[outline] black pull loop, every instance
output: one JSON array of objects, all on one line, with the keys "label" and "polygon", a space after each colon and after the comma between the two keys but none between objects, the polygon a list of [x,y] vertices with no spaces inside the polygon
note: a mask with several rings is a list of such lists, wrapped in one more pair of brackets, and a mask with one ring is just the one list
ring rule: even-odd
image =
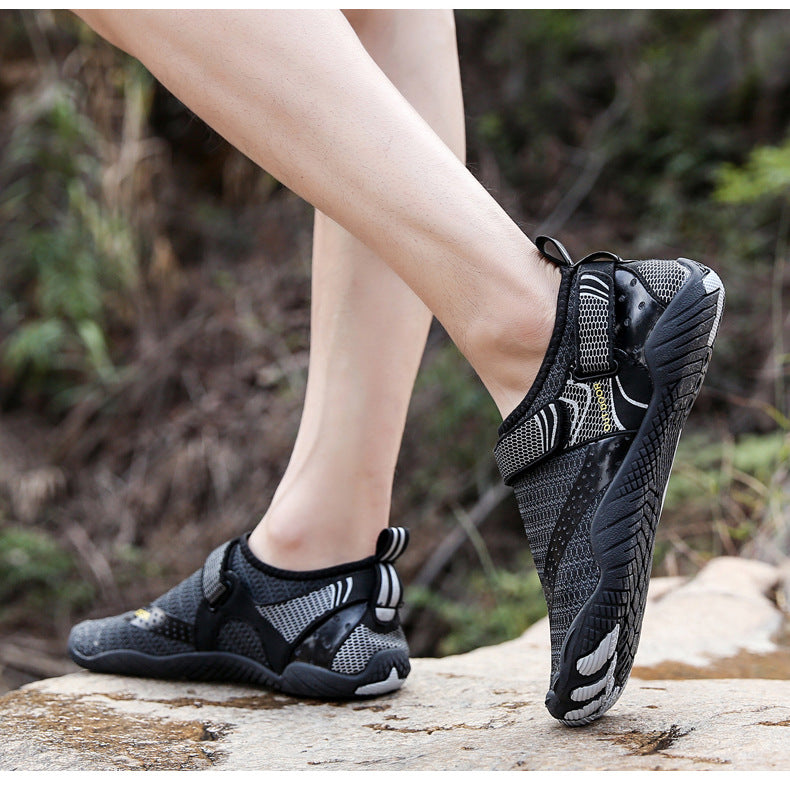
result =
[{"label": "black pull loop", "polygon": [[598,251],[589,254],[582,258],[576,265],[581,265],[587,263],[592,263],[598,261],[605,261],[619,263],[623,262],[622,258],[615,254],[608,251]]},{"label": "black pull loop", "polygon": [[[570,255],[564,246],[558,241],[550,236],[540,235],[535,238],[535,243],[542,255],[556,264],[562,266],[573,266],[573,261]],[[547,244],[552,244],[559,253],[561,257],[548,253],[546,249]]]}]

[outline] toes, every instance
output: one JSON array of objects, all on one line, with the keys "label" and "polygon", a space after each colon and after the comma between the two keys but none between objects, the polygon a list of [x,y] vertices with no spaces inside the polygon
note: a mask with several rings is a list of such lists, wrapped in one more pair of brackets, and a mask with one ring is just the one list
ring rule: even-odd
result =
[{"label": "toes", "polygon": [[582,676],[590,676],[599,672],[608,664],[605,674],[594,682],[575,688],[570,695],[571,701],[578,702],[588,701],[584,706],[566,712],[562,719],[570,725],[583,725],[597,718],[613,704],[619,695],[620,688],[616,687],[614,677],[617,661],[616,649],[620,628],[618,623],[611,632],[604,637],[594,651],[576,661],[576,670]]}]

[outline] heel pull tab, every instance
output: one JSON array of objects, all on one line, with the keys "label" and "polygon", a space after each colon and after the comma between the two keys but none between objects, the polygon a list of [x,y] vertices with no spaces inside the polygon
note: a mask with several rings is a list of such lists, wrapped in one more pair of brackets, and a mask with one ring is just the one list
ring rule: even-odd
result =
[{"label": "heel pull tab", "polygon": [[376,549],[376,558],[383,563],[391,563],[398,559],[404,552],[409,542],[409,533],[408,529],[401,527],[390,527],[381,531],[378,538]]},{"label": "heel pull tab", "polygon": [[376,549],[377,569],[377,584],[373,597],[375,601],[374,610],[377,620],[382,623],[388,623],[394,620],[398,609],[402,604],[403,590],[401,581],[392,563],[404,552],[408,544],[409,536],[408,529],[401,527],[391,527],[383,529],[379,536]]}]

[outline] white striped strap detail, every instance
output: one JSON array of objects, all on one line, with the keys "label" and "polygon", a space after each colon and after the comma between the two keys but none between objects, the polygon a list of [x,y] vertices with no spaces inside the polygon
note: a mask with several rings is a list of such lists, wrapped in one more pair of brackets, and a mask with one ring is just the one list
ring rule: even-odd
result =
[{"label": "white striped strap detail", "polygon": [[614,263],[595,262],[581,266],[579,276],[578,315],[577,325],[579,358],[574,371],[574,377],[579,378],[597,377],[614,372],[616,367],[612,349],[614,326]]},{"label": "white striped strap detail", "polygon": [[564,410],[559,402],[551,402],[532,415],[526,417],[500,438],[494,450],[494,455],[505,484],[511,485],[519,475],[554,451],[562,440],[561,431]]},{"label": "white striped strap detail", "polygon": [[391,563],[378,563],[378,588],[376,599],[375,613],[378,620],[385,623],[394,620],[397,609],[401,604],[403,591],[401,582],[394,567]]},{"label": "white striped strap detail", "polygon": [[383,530],[380,534],[377,542],[376,551],[376,557],[381,562],[393,562],[399,558],[405,550],[408,544],[409,538],[409,533],[408,529],[401,527],[390,527]]},{"label": "white striped strap detail", "polygon": [[403,590],[401,582],[392,563],[401,556],[408,544],[409,536],[408,529],[401,527],[390,527],[383,530],[379,536],[376,549],[377,567],[377,587],[373,594],[375,601],[374,611],[377,619],[384,624],[394,620],[398,608],[402,602]]}]

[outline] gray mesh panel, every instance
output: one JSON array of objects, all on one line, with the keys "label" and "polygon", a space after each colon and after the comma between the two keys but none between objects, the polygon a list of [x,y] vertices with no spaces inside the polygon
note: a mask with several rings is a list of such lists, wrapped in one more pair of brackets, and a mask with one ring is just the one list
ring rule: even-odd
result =
[{"label": "gray mesh panel", "polygon": [[597,505],[596,501],[582,520],[577,531],[567,547],[558,569],[550,602],[550,619],[552,650],[552,674],[556,671],[562,644],[571,623],[594,591],[601,575],[593,555],[589,535],[590,524]]},{"label": "gray mesh panel", "polygon": [[577,479],[585,458],[584,450],[577,449],[570,452],[557,455],[538,465],[514,486],[520,513],[525,526],[528,541],[538,572],[542,577],[546,554],[552,533],[571,487]]},{"label": "gray mesh panel", "polygon": [[553,448],[556,440],[558,422],[556,408],[549,406],[529,418],[521,425],[513,430],[500,440],[495,449],[495,457],[503,478],[507,480],[510,475],[514,474],[541,457]]},{"label": "gray mesh panel", "polygon": [[319,617],[332,608],[336,592],[334,583],[321,589],[280,604],[257,606],[258,611],[278,630],[285,640],[291,643],[296,639],[303,630]]},{"label": "gray mesh panel", "polygon": [[203,597],[201,582],[201,571],[197,571],[183,582],[171,589],[153,603],[169,614],[186,623],[193,623],[199,605]]},{"label": "gray mesh panel", "polygon": [[354,630],[335,655],[331,665],[333,671],[346,674],[355,674],[364,670],[372,656],[382,650],[402,649],[408,653],[408,648],[403,631],[399,628],[394,631],[382,634],[372,630],[363,624],[359,624]]},{"label": "gray mesh panel", "polygon": [[288,579],[273,575],[255,567],[248,562],[241,549],[248,547],[243,540],[241,545],[235,547],[229,559],[228,567],[237,574],[250,591],[256,604],[267,605],[282,603],[320,588],[326,584],[326,579]]},{"label": "gray mesh panel", "polygon": [[628,264],[629,268],[636,270],[655,295],[665,303],[669,302],[688,278],[689,270],[676,261],[649,260],[633,264]]}]

